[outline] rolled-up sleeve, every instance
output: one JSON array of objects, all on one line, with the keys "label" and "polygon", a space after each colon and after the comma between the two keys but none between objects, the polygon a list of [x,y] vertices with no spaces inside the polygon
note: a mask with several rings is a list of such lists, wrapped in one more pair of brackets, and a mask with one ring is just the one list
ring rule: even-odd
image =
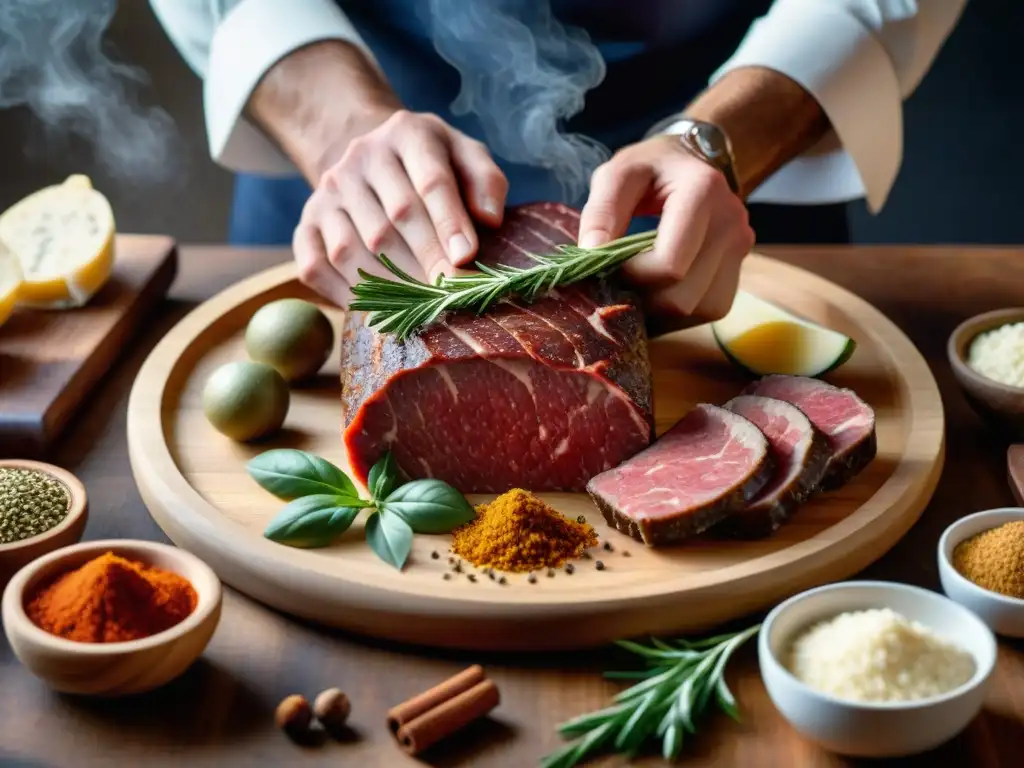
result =
[{"label": "rolled-up sleeve", "polygon": [[170,38],[186,61],[204,81],[204,113],[211,157],[219,164],[231,170],[276,175],[296,174],[295,166],[243,113],[254,89],[273,65],[293,51],[311,43],[333,39],[347,41],[363,49],[373,62],[373,57],[353,25],[333,0],[150,0],[151,6]]},{"label": "rolled-up sleeve", "polygon": [[930,67],[942,45],[955,26],[967,0],[776,0],[766,15],[754,23],[736,51],[711,78],[712,84],[730,71],[754,65],[775,70],[796,81],[816,99],[831,122],[831,131],[817,146],[786,164],[752,193],[749,201],[799,204],[841,202],[864,197],[872,213],[881,210],[897,176],[903,153],[902,101],[913,92]]}]

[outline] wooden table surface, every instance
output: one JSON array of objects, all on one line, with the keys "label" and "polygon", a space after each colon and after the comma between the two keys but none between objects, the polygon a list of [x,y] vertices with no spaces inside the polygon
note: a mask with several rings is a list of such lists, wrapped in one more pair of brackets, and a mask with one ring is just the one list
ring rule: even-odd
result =
[{"label": "wooden table surface", "polygon": [[[203,659],[174,684],[136,699],[104,702],[55,695],[18,664],[5,640],[0,645],[0,766],[83,766],[120,765],[261,766],[348,765],[364,768],[400,768],[419,765],[524,768],[560,744],[554,725],[574,715],[604,706],[616,688],[599,676],[610,660],[606,652],[551,657],[486,657],[393,646],[300,624],[227,589],[221,624]],[[1024,249],[900,247],[814,248],[765,248],[764,252],[819,273],[868,299],[907,332],[930,363],[942,391],[948,426],[946,467],[935,497],[917,525],[887,556],[863,573],[863,577],[902,581],[938,589],[935,545],[944,526],[970,512],[1014,503],[1005,478],[1005,444],[988,433],[960,396],[945,360],[945,339],[959,320],[981,311],[1024,303]],[[281,249],[235,251],[217,247],[186,247],[181,252],[179,275],[170,298],[70,429],[53,461],[75,472],[88,486],[92,507],[85,538],[121,537],[166,540],[144,508],[131,476],[125,441],[125,409],[132,381],[150,348],[191,307],[237,279],[288,258]],[[731,666],[730,680],[745,718],[741,725],[714,715],[688,747],[685,764],[793,768],[855,765],[804,742],[772,709],[758,674],[752,642]],[[474,662],[483,663],[501,690],[503,702],[491,721],[482,721],[419,760],[403,756],[383,726],[386,709]],[[1018,765],[1024,737],[1024,643],[1003,640],[994,681],[983,712],[955,741],[906,765],[950,763],[984,766]],[[298,691],[311,697],[330,685],[342,688],[353,700],[353,741],[299,749],[273,726],[273,709],[283,696]],[[623,760],[612,758],[592,765],[624,765]],[[633,765],[662,765],[654,758]]]}]

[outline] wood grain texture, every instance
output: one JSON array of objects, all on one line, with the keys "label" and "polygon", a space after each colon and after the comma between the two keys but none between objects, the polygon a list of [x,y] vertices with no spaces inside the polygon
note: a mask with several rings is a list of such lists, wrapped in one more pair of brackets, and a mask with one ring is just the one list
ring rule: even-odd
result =
[{"label": "wood grain texture", "polygon": [[[3,718],[0,764],[36,768],[144,765],[156,768],[233,768],[354,765],[363,768],[525,768],[560,744],[554,725],[568,718],[606,705],[621,685],[601,678],[601,670],[624,668],[630,661],[608,650],[530,655],[445,652],[371,641],[268,610],[230,588],[225,591],[222,621],[202,659],[174,684],[137,698],[111,702],[56,696],[18,662],[0,636],[0,714]],[[791,247],[770,249],[770,255],[820,274],[870,301],[905,331],[924,355],[942,392],[947,422],[947,458],[936,494],[919,520],[891,550],[857,577],[900,581],[938,589],[936,545],[943,528],[968,512],[1013,504],[1006,478],[1006,442],[991,434],[963,398],[945,359],[946,337],[960,321],[979,312],[1019,304],[1024,287],[1024,248],[898,247]],[[95,394],[92,405],[70,426],[53,459],[85,481],[93,509],[84,538],[120,537],[167,540],[146,510],[131,476],[126,440],[126,405],[131,385],[150,350],[193,307],[233,282],[290,258],[287,250],[188,246],[181,251],[181,271],[168,300]],[[879,763],[839,758],[803,741],[778,715],[767,698],[751,645],[739,653],[727,674],[744,718],[740,724],[719,716],[708,721],[685,749],[685,766],[781,768],[872,768]],[[480,662],[501,690],[502,702],[490,718],[416,760],[401,754],[384,722],[388,709],[473,664]],[[885,762],[886,766],[966,765],[988,768],[1017,765],[1024,734],[1024,643],[1001,641],[997,668],[981,715],[957,738],[928,754]],[[273,726],[273,709],[284,696],[299,691],[311,699],[330,684],[342,688],[353,701],[350,741],[298,748]],[[593,762],[593,768],[665,767],[663,760],[652,757],[627,761],[615,758]],[[759,620],[755,613],[738,624]]]},{"label": "wood grain texture", "polygon": [[[859,343],[853,359],[828,379],[858,392],[876,410],[879,453],[868,469],[841,490],[812,498],[776,535],[762,541],[717,541],[709,536],[678,547],[649,549],[608,527],[587,494],[543,494],[546,499],[570,517],[585,515],[615,551],[594,554],[607,566],[599,572],[592,561],[580,561],[573,576],[564,573],[529,584],[525,574],[509,576],[506,587],[484,578],[443,580],[446,558],[432,559],[431,552],[447,553],[450,536],[417,536],[410,562],[402,573],[381,562],[363,541],[361,519],[334,546],[313,550],[289,548],[263,539],[262,530],[283,504],[253,482],[243,467],[249,458],[270,447],[299,447],[348,467],[340,437],[342,422],[337,349],[314,387],[294,390],[283,433],[254,445],[234,443],[213,430],[202,412],[201,392],[209,373],[226,361],[245,359],[243,332],[254,310],[271,299],[304,293],[290,264],[270,270],[232,287],[194,311],[161,341],[138,376],[129,404],[128,439],[135,478],[153,516],[173,541],[206,559],[225,582],[282,611],[379,638],[461,649],[543,650],[597,646],[621,637],[700,631],[766,606],[802,589],[849,576],[883,555],[912,525],[930,497],[941,471],[944,433],[941,397],[925,362],[902,333],[865,301],[813,275],[763,257],[748,258],[742,281],[746,289],[850,335]],[[723,403],[740,392],[747,380],[723,358],[706,326],[660,337],[651,343],[656,430],[663,433],[697,402]],[[326,307],[338,331],[344,321],[341,312]],[[473,496],[474,503],[494,497]]]},{"label": "wood grain texture", "polygon": [[176,248],[173,240],[164,236],[118,235],[115,245],[115,266],[110,280],[85,307],[72,310],[51,311],[18,309],[0,330],[0,458],[44,458],[75,412],[82,407],[147,317],[162,301],[176,274]]}]

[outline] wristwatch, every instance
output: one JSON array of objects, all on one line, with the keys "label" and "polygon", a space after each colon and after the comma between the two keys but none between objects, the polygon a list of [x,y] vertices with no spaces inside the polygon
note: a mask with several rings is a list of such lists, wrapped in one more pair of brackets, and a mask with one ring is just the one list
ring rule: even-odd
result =
[{"label": "wristwatch", "polygon": [[686,118],[674,122],[665,129],[664,134],[677,135],[684,148],[723,173],[730,188],[736,195],[740,194],[740,190],[732,148],[728,137],[722,129],[712,123]]}]

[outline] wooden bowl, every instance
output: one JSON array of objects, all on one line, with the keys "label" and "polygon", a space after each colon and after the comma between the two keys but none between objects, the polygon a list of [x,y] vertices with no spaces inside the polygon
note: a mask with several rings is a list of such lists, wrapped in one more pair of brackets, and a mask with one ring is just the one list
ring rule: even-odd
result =
[{"label": "wooden bowl", "polygon": [[995,310],[972,317],[960,324],[951,334],[947,343],[947,355],[954,374],[963,391],[966,400],[989,425],[1011,439],[1024,439],[1024,388],[1011,386],[987,378],[969,368],[966,362],[968,349],[972,341],[981,333],[1009,323],[1024,321],[1024,307]]},{"label": "wooden bowl", "polygon": [[[153,542],[129,540],[101,540],[76,544],[50,553],[30,563],[12,577],[2,595],[2,621],[10,645],[20,661],[53,689],[67,693],[109,697],[133,694],[154,689],[178,677],[203,653],[218,624],[221,611],[222,591],[220,582],[210,567],[185,550]],[[196,590],[198,601],[194,612],[180,623],[162,632],[139,640],[111,643],[88,643],[69,640],[53,635],[38,627],[29,619],[24,606],[26,596],[40,583],[79,566],[111,550],[115,554],[176,573],[188,579]]]},{"label": "wooden bowl", "polygon": [[38,557],[62,547],[77,543],[81,538],[88,518],[88,501],[85,487],[75,476],[63,469],[46,463],[24,460],[0,460],[0,468],[29,469],[47,473],[59,480],[69,489],[71,500],[68,514],[60,524],[38,535],[19,541],[0,545],[0,589],[21,568]]}]

